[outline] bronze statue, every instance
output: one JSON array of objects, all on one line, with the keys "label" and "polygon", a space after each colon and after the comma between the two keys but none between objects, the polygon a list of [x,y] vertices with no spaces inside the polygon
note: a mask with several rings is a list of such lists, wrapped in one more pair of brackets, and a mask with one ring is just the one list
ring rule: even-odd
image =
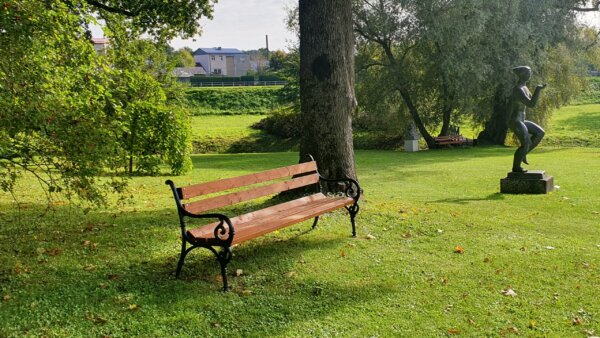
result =
[{"label": "bronze statue", "polygon": [[537,146],[544,136],[545,132],[540,126],[533,122],[526,120],[526,111],[527,107],[532,108],[536,105],[540,97],[542,89],[547,85],[537,85],[533,96],[525,84],[530,80],[532,73],[531,68],[527,66],[512,68],[519,78],[518,84],[513,88],[511,100],[510,115],[508,125],[510,129],[517,137],[520,143],[520,147],[515,151],[512,170],[514,172],[524,172],[528,171],[521,167],[521,163],[528,164],[526,155]]}]

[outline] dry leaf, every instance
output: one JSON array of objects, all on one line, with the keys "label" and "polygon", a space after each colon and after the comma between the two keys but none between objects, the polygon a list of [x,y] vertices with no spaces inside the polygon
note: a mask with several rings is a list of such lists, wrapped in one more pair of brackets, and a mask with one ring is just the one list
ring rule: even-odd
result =
[{"label": "dry leaf", "polygon": [[491,259],[486,257],[487,258],[484,258],[483,262],[486,263],[490,263],[491,261]]},{"label": "dry leaf", "polygon": [[376,237],[370,234],[369,234],[365,237],[369,240],[373,240],[377,238]]},{"label": "dry leaf", "polygon": [[295,271],[291,271],[285,274],[285,276],[289,278],[292,278],[297,276],[297,273]]},{"label": "dry leaf", "polygon": [[454,253],[464,254],[465,251],[463,247],[461,246],[456,246],[454,249]]},{"label": "dry leaf", "polygon": [[110,274],[106,277],[110,280],[115,280],[119,279],[119,276],[115,274]]},{"label": "dry leaf", "polygon": [[402,237],[405,238],[411,238],[412,236],[413,235],[409,232],[402,234]]},{"label": "dry leaf", "polygon": [[54,248],[52,249],[46,250],[46,254],[50,256],[56,256],[62,253],[63,250],[59,248]]},{"label": "dry leaf", "polygon": [[537,321],[533,320],[530,320],[528,328],[529,327],[531,329],[535,328],[537,325]]},{"label": "dry leaf", "polygon": [[11,299],[13,297],[9,296],[11,295],[5,294],[2,299],[3,301],[7,301]]},{"label": "dry leaf", "polygon": [[447,284],[448,282],[448,277],[443,277],[441,281],[443,285],[444,284]]},{"label": "dry leaf", "polygon": [[452,328],[447,330],[448,333],[453,335],[457,335],[461,333],[460,329]]},{"label": "dry leaf", "polygon": [[340,254],[343,259],[346,255],[344,250],[342,248],[341,253],[342,254]]},{"label": "dry leaf", "polygon": [[502,291],[503,296],[504,295],[507,296],[516,297],[517,295],[517,293],[511,288],[509,288]]},{"label": "dry leaf", "polygon": [[91,243],[92,242],[88,240],[84,240],[82,243],[82,245],[87,246],[89,246]]},{"label": "dry leaf", "polygon": [[235,272],[235,276],[238,277],[242,275],[243,274],[243,270],[241,269],[237,269]]},{"label": "dry leaf", "polygon": [[132,311],[140,309],[138,308],[140,307],[136,304],[130,304],[128,307],[128,309]]},{"label": "dry leaf", "polygon": [[572,320],[572,324],[576,326],[576,325],[580,325],[582,324],[582,320],[579,318],[575,318]]},{"label": "dry leaf", "polygon": [[83,269],[86,271],[91,272],[96,270],[96,266],[94,265],[88,264],[90,265],[86,265]]}]

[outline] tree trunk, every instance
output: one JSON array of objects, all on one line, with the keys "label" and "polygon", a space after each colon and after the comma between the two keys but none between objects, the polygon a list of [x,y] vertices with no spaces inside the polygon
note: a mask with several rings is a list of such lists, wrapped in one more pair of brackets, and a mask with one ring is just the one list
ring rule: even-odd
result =
[{"label": "tree trunk", "polygon": [[493,112],[490,120],[486,123],[485,128],[478,136],[478,144],[483,145],[504,145],[508,130],[508,118],[507,114],[509,113],[510,105],[510,99],[506,97],[501,89],[498,89],[495,95],[493,107]]},{"label": "tree trunk", "polygon": [[354,87],[354,40],[352,22],[351,0],[299,0],[300,42],[300,84],[301,116],[303,131],[300,147],[300,162],[306,162],[311,154],[317,162],[320,173],[324,176],[333,178],[344,177],[356,178],[351,124],[352,114],[356,106]]},{"label": "tree trunk", "polygon": [[437,147],[435,143],[434,139],[431,135],[427,130],[419,115],[416,107],[413,103],[409,93],[405,88],[401,88],[399,91],[411,115],[416,126],[426,142],[429,149],[434,149]]}]

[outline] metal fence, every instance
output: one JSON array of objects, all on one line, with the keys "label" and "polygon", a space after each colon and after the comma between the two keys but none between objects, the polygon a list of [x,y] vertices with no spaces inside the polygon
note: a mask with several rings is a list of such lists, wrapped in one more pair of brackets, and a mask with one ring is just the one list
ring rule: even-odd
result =
[{"label": "metal fence", "polygon": [[190,82],[190,86],[195,87],[222,87],[243,86],[282,86],[287,84],[287,81],[241,81],[239,82]]}]

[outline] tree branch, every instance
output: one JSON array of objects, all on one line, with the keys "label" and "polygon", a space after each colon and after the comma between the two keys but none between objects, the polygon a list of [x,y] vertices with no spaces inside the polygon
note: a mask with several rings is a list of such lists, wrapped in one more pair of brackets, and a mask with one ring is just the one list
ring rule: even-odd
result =
[{"label": "tree branch", "polygon": [[572,10],[580,12],[587,12],[600,11],[600,0],[594,0],[592,3],[591,7],[573,7]]},{"label": "tree branch", "polygon": [[119,8],[109,6],[98,1],[92,0],[85,0],[88,4],[99,9],[101,9],[112,13],[124,15],[130,17],[134,17],[138,15],[139,15],[140,10],[132,11],[126,10]]}]

